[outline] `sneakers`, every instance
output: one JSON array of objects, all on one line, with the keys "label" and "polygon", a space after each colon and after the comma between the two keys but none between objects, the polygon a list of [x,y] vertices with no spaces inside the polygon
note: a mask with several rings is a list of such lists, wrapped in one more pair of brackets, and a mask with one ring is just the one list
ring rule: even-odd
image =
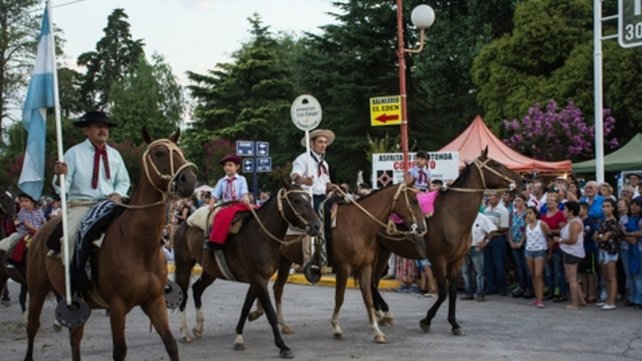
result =
[{"label": "sneakers", "polygon": [[513,291],[512,290],[511,296],[514,298],[520,298],[524,296],[524,291],[520,288],[518,288]]},{"label": "sneakers", "polygon": [[460,300],[473,300],[474,298],[472,294],[465,294],[460,297]]},{"label": "sneakers", "polygon": [[606,305],[605,304],[604,302],[597,302],[595,305],[596,307],[601,308]]},{"label": "sneakers", "polygon": [[544,301],[539,300],[535,302],[535,306],[540,309],[546,308],[545,307],[545,306],[543,302]]},{"label": "sneakers", "polygon": [[613,304],[605,304],[599,309],[604,310],[612,310],[616,309],[616,306]]},{"label": "sneakers", "polygon": [[485,296],[483,295],[477,295],[475,298],[476,301],[479,302],[484,302],[485,300]]}]

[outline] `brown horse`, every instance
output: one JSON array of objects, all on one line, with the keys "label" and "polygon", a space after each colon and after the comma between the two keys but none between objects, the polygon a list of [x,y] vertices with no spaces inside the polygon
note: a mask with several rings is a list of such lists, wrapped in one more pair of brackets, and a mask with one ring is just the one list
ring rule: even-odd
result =
[{"label": "brown horse", "polygon": [[[309,194],[297,187],[286,182],[284,188],[257,210],[246,216],[238,233],[229,235],[224,245],[223,252],[230,272],[236,280],[250,284],[236,329],[237,334],[233,349],[244,350],[243,331],[244,324],[253,303],[257,298],[265,310],[274,335],[275,343],[280,350],[280,357],[285,358],[293,357],[291,350],[285,345],[278,328],[276,317],[267,289],[268,280],[275,272],[280,255],[279,250],[289,225],[303,230],[312,235],[317,235],[320,230],[320,222],[312,207]],[[226,278],[225,272],[221,271],[213,253],[202,249],[204,238],[203,231],[184,222],[177,230],[174,237],[176,275],[175,279],[182,289],[185,296],[180,307],[182,340],[189,341],[185,311],[191,269],[197,261],[203,268],[202,276],[193,286],[197,318],[197,325],[193,331],[196,337],[202,336],[204,319],[201,307],[201,294],[217,278]]]},{"label": "brown horse", "polygon": [[[16,197],[10,187],[0,187],[0,239],[3,239],[11,233],[15,228],[13,222],[16,216],[16,208],[15,199]],[[6,283],[10,276],[7,272],[5,265],[7,256],[0,250],[0,291],[2,291],[2,297],[1,301],[3,305],[10,305],[10,300],[9,293],[6,287]],[[26,288],[21,285],[21,294],[20,298],[24,313],[24,302],[23,297],[26,297]]]},{"label": "brown horse", "polygon": [[[92,255],[93,293],[84,297],[92,308],[108,308],[111,325],[114,360],[124,360],[126,356],[125,326],[126,316],[133,307],[139,305],[149,318],[162,340],[171,360],[179,360],[176,342],[169,328],[164,298],[167,271],[159,243],[165,221],[165,206],[168,196],[188,197],[192,194],[196,180],[195,167],[186,161],[181,150],[176,144],[180,133],[176,132],[168,139],[153,140],[144,129],[143,134],[148,146],[143,155],[141,176],[130,203],[119,217],[109,226],[101,249]],[[46,240],[58,223],[60,219],[47,222],[36,234],[30,248],[28,259],[29,265],[27,280],[30,292],[27,332],[28,344],[25,361],[33,360],[34,339],[39,327],[39,320],[45,298],[54,289],[58,294],[65,294],[65,275],[61,259],[47,256]],[[70,339],[73,361],[80,361],[80,343],[84,329],[84,324],[70,329]]]},{"label": "brown horse", "polygon": [[[431,321],[448,295],[449,301],[448,318],[454,335],[464,335],[463,330],[456,320],[457,278],[471,242],[471,229],[480,207],[484,190],[512,190],[523,182],[520,175],[487,156],[487,147],[477,159],[467,165],[455,182],[438,196],[435,205],[435,213],[428,221],[428,231],[425,236],[427,257],[431,262],[438,288],[438,298],[428,311],[426,317],[420,321],[420,327],[425,332],[429,332]],[[376,288],[377,281],[382,275],[391,252],[406,258],[415,259],[427,258],[418,253],[412,243],[407,240],[402,241],[379,234],[377,240],[382,246],[378,255],[376,275],[377,279],[373,286],[373,292],[381,308],[386,312],[388,307]],[[387,312],[383,316],[388,321],[392,321],[392,316]]]}]

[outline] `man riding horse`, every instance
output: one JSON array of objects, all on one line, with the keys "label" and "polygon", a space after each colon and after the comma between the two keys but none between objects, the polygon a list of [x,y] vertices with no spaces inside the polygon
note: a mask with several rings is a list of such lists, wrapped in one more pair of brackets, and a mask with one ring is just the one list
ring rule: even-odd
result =
[{"label": "man riding horse", "polygon": [[[69,235],[70,251],[75,245],[78,235],[81,222],[90,209],[100,201],[107,199],[118,202],[127,195],[130,185],[130,179],[123,159],[118,151],[107,144],[110,128],[117,126],[110,121],[106,113],[101,111],[89,111],[73,124],[82,129],[87,139],[71,148],[64,155],[64,162],[56,162],[54,169],[54,188],[60,194],[60,175],[65,175],[68,205],[68,218],[67,231]],[[60,245],[49,245],[51,250],[49,255],[54,256],[61,250]],[[93,167],[88,165],[93,163]]]}]

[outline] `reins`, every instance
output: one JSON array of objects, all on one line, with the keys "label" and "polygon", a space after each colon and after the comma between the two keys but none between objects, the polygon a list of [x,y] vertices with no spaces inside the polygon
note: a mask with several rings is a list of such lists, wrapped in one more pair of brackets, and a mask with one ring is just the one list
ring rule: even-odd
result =
[{"label": "reins", "polygon": [[[161,200],[153,203],[141,205],[135,205],[125,204],[119,201],[113,201],[117,205],[129,209],[136,210],[145,209],[164,204],[168,200],[169,195],[174,194],[175,179],[182,171],[188,167],[192,167],[197,170],[196,165],[186,161],[182,151],[175,143],[168,139],[158,139],[149,144],[142,157],[142,162],[146,177],[149,182],[162,196]],[[164,174],[159,171],[156,165],[151,159],[150,150],[157,145],[163,145],[168,149],[170,166],[170,174]],[[150,172],[150,166],[157,177],[164,181],[167,181],[167,189],[164,190],[158,187],[153,181]],[[174,163],[174,153],[176,153],[184,163],[176,170]]]},{"label": "reins", "polygon": [[494,189],[493,190],[502,192],[507,191],[513,191],[516,186],[514,180],[509,177],[490,167],[486,164],[492,159],[489,158],[482,162],[476,158],[473,163],[475,166],[481,178],[482,184],[482,188],[472,188],[450,187],[446,187],[446,190],[450,190],[459,192],[478,193],[484,192],[488,190],[484,173],[484,169],[494,174],[500,178],[507,181],[510,187],[506,188],[502,188]]},{"label": "reins", "polygon": [[[277,197],[277,209],[282,219],[291,227],[296,229],[300,229],[300,227],[295,226],[284,216],[283,199],[285,199],[291,209],[299,221],[300,221],[307,227],[308,223],[293,206],[290,200],[287,196],[291,193],[301,193],[309,197],[309,193],[303,190],[296,189],[294,190],[286,190],[283,188],[279,190]],[[265,226],[258,216],[254,208],[250,207],[250,211],[258,223],[260,227],[266,234],[269,238],[281,245],[288,245],[299,241],[305,236],[303,235],[287,242],[280,239],[273,235]]]}]

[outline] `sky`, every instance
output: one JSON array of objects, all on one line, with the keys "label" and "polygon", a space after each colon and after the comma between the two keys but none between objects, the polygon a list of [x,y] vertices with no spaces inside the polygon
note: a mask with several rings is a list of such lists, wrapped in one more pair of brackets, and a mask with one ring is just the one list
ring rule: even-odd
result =
[{"label": "sky", "polygon": [[107,18],[114,8],[123,8],[129,19],[131,35],[135,39],[144,39],[145,51],[148,56],[156,52],[163,55],[182,84],[187,86],[187,78],[185,74],[187,70],[203,73],[219,62],[230,62],[232,52],[240,49],[242,43],[250,40],[250,25],[247,19],[257,12],[265,25],[274,33],[283,31],[300,35],[303,31],[319,33],[319,26],[333,23],[333,18],[326,13],[338,10],[332,7],[332,0],[52,0],[52,16],[54,24],[63,31],[65,59],[57,59],[68,66],[74,66],[78,55],[87,51],[95,50],[96,44],[104,34],[103,30],[107,23]]}]

